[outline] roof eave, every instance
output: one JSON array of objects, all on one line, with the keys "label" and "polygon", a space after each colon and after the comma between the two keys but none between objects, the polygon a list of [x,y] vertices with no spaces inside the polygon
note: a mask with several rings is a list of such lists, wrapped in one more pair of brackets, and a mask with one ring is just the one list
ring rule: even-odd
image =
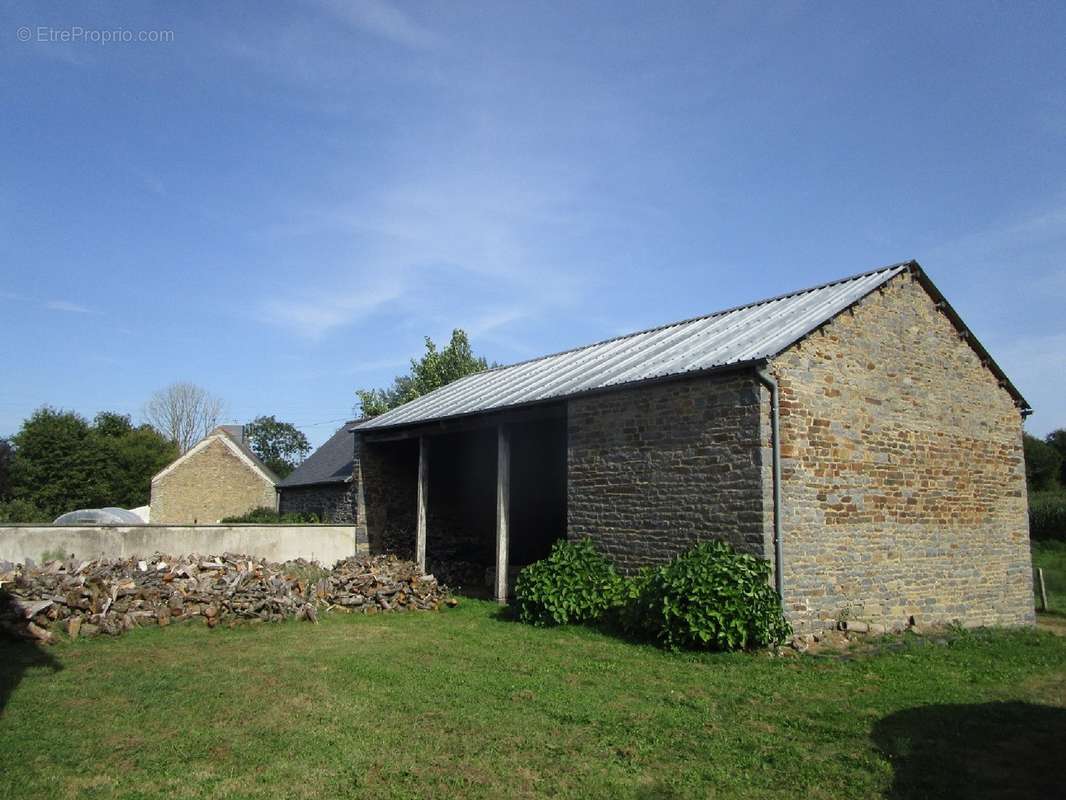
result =
[{"label": "roof eave", "polygon": [[365,428],[358,426],[352,429],[356,433],[374,434],[380,432],[393,431],[484,416],[490,416],[520,410],[556,404],[574,399],[697,377],[747,369],[767,361],[767,355],[712,367],[705,369],[693,370],[627,382],[516,404],[432,418],[425,420],[407,421]]},{"label": "roof eave", "polygon": [[947,300],[917,261],[911,261],[910,266],[911,274],[933,298],[939,310],[944,313],[957,329],[960,335],[978,355],[983,365],[991,371],[997,378],[1001,387],[1007,390],[1011,395],[1023,416],[1027,416],[1032,413],[1033,409],[1020,392]]}]

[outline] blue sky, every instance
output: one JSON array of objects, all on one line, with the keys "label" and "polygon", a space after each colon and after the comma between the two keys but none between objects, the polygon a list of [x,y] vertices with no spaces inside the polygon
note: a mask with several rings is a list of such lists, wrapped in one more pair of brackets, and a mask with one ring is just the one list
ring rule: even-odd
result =
[{"label": "blue sky", "polygon": [[[387,384],[420,349],[423,335],[445,340],[454,326],[467,329],[479,354],[506,363],[810,285],[903,259],[917,258],[1038,411],[1027,425],[1036,434],[1066,425],[1066,11],[1062,4],[538,3],[308,0],[290,3],[14,3],[0,12],[0,434],[12,433],[37,405],[137,413],[152,391],[178,379],[198,382],[228,401],[227,421],[272,414],[299,424],[317,445],[352,411],[354,389]],[[77,26],[83,30],[172,31],[170,42],[59,41]]]}]

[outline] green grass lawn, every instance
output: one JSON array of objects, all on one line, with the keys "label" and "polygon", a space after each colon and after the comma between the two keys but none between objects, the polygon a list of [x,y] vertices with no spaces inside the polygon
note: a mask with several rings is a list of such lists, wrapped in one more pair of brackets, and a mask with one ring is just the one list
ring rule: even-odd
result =
[{"label": "green grass lawn", "polygon": [[1066,638],[1035,631],[961,633],[939,641],[908,635],[854,655],[772,657],[766,654],[674,655],[585,628],[535,629],[501,619],[491,603],[466,600],[454,611],[370,617],[331,615],[317,626],[298,622],[213,630],[197,625],[137,630],[124,637],[63,643],[46,650],[0,642],[0,672],[6,705],[0,717],[0,798],[93,797],[489,798],[549,796],[583,798],[760,797],[998,797],[1013,786],[1019,797],[1050,796],[1049,787],[1063,787],[1066,728]]},{"label": "green grass lawn", "polygon": [[1043,568],[1048,599],[1049,611],[1056,616],[1066,617],[1066,541],[1045,541],[1032,543],[1033,555],[1034,577],[1036,568]]}]

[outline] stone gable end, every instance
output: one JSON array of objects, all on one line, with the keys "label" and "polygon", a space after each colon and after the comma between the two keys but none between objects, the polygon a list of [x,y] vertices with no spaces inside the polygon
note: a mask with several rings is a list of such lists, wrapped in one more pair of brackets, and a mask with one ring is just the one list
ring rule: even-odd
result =
[{"label": "stone gable end", "polygon": [[239,515],[258,507],[276,508],[276,492],[274,484],[250,466],[217,437],[204,447],[174,466],[172,470],[153,481],[151,489],[151,523],[211,524],[225,517]]},{"label": "stone gable end", "polygon": [[795,623],[819,628],[845,616],[898,627],[911,617],[926,623],[1020,624],[1033,622],[1033,610],[1021,417],[1013,399],[915,278],[905,272],[772,360],[772,371],[780,384],[785,607]]}]

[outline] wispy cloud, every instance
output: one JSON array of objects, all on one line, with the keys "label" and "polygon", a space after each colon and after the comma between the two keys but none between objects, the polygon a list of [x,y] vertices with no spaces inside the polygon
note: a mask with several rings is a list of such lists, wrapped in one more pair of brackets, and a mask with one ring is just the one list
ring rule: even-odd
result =
[{"label": "wispy cloud", "polygon": [[935,259],[978,261],[1000,258],[1006,252],[1022,249],[1030,249],[1066,239],[1066,205],[1036,212],[1026,217],[980,230],[934,247],[929,254]]},{"label": "wispy cloud", "polygon": [[316,4],[337,20],[360,32],[375,35],[401,46],[419,50],[432,48],[441,44],[442,40],[436,33],[414,21],[409,15],[396,6],[383,0],[317,0]]},{"label": "wispy cloud", "polygon": [[83,305],[63,300],[53,300],[45,303],[44,308],[49,310],[82,314],[98,314],[99,312]]},{"label": "wispy cloud", "polygon": [[[471,336],[498,336],[499,330],[578,300],[580,280],[556,265],[542,241],[555,241],[580,225],[566,183],[540,180],[535,169],[519,176],[464,163],[434,174],[421,172],[416,180],[399,179],[386,187],[334,205],[307,211],[270,233],[281,238],[328,237],[349,248],[363,275],[388,276],[371,291],[363,289],[286,301],[268,300],[263,303],[263,317],[309,338],[319,338],[331,330],[359,322],[388,305],[394,321],[415,321],[423,333],[446,337],[454,325],[464,327]],[[340,266],[339,274],[351,273],[351,266]],[[509,349],[522,349],[508,339]]]},{"label": "wispy cloud", "polygon": [[279,299],[273,298],[262,303],[259,316],[268,322],[288,329],[305,338],[318,339],[333,329],[351,324],[370,317],[403,294],[403,280],[394,280],[372,288],[353,288],[347,291],[333,292],[309,292],[294,298]]}]

